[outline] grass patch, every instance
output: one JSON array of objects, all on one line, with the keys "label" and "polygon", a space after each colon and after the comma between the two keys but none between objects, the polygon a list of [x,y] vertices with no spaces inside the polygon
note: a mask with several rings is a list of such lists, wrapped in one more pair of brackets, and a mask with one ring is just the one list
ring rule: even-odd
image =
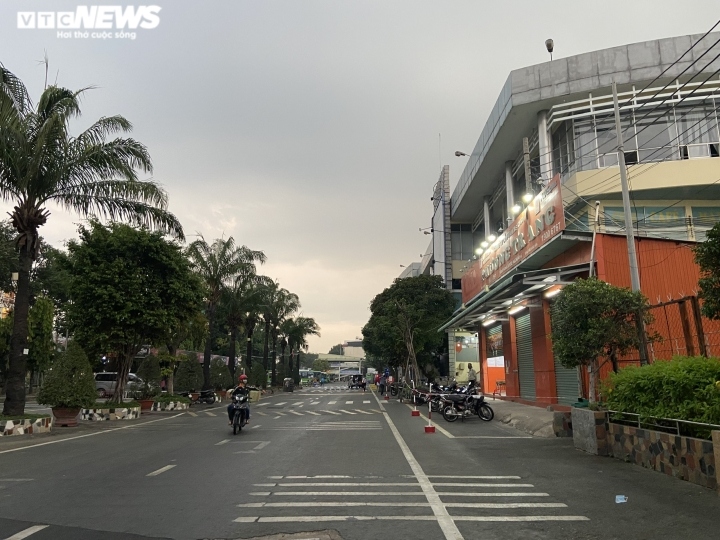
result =
[{"label": "grass patch", "polygon": [[10,420],[14,421],[19,420],[29,419],[33,420],[41,418],[51,417],[51,414],[24,414],[19,416],[10,416],[0,415],[0,421],[6,421]]}]

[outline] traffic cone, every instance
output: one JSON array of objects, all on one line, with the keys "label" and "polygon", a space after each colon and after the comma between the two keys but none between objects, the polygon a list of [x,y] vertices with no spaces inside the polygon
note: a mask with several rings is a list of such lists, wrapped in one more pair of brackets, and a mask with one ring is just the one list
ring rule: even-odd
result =
[{"label": "traffic cone", "polygon": [[428,425],[426,425],[424,429],[426,434],[427,433],[435,433],[435,427],[432,423],[431,418],[431,408],[429,403],[428,408]]}]

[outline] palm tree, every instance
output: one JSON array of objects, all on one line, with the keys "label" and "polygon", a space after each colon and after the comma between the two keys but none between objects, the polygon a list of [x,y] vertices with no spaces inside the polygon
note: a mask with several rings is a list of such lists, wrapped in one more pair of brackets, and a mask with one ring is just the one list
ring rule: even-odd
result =
[{"label": "palm tree", "polygon": [[312,335],[320,337],[320,327],[313,318],[298,316],[293,321],[293,323],[289,330],[289,345],[291,358],[290,359],[290,369],[293,370],[293,362],[292,360],[293,348],[296,352],[296,360],[294,366],[294,376],[296,384],[300,381],[299,373],[300,367],[300,354],[301,350],[308,351],[307,337]]},{"label": "palm tree", "polygon": [[238,277],[244,274],[255,274],[255,262],[264,263],[267,258],[262,251],[254,251],[244,246],[237,246],[233,238],[223,239],[216,239],[212,244],[208,244],[202,236],[188,247],[188,255],[196,271],[204,282],[205,292],[206,316],[208,320],[208,335],[205,343],[203,373],[204,380],[203,389],[208,389],[210,385],[210,363],[217,324],[216,312],[223,291],[228,287],[232,287]]},{"label": "palm tree", "polygon": [[92,215],[162,230],[183,240],[183,230],[177,218],[167,211],[167,195],[156,182],[139,180],[137,170],[152,173],[151,159],[146,147],[134,139],[117,137],[108,142],[107,137],[132,130],[132,124],[122,116],[103,117],[74,138],[70,133],[70,120],[81,115],[80,99],[87,89],[75,91],[53,85],[45,88],[37,104],[33,104],[22,81],[0,64],[0,198],[15,205],[10,220],[18,235],[19,269],[6,391],[3,414],[14,416],[24,413],[25,395],[26,356],[23,352],[27,347],[31,267],[38,254],[39,227],[45,225],[50,214],[45,206],[51,201],[86,218]]},{"label": "palm tree", "polygon": [[264,288],[261,308],[264,327],[263,365],[266,373],[268,369],[269,353],[269,348],[271,337],[273,346],[271,370],[271,384],[276,385],[276,348],[278,333],[278,327],[281,321],[299,308],[299,299],[296,295],[279,286],[276,281]]},{"label": "palm tree", "polygon": [[[234,380],[236,368],[236,342],[239,329],[244,325],[247,337],[251,340],[257,317],[257,313],[262,296],[263,286],[273,282],[268,277],[258,275],[254,271],[242,273],[238,276],[232,286],[225,289],[221,295],[220,306],[224,320],[230,331],[230,346],[228,368]],[[252,365],[248,359],[247,364],[248,370]],[[252,355],[252,350],[247,354]]]}]

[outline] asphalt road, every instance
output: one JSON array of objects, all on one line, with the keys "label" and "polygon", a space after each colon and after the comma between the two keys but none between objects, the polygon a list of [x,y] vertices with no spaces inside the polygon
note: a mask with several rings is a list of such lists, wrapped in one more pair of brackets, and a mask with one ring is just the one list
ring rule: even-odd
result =
[{"label": "asphalt road", "polygon": [[[189,413],[150,413],[138,421],[86,424],[76,429],[57,429],[52,435],[0,440],[0,539],[58,540],[168,538],[181,540],[253,538],[263,537],[325,540],[396,539],[639,539],[663,537],[718,538],[716,518],[720,502],[715,492],[616,460],[589,456],[574,450],[571,440],[533,438],[497,422],[485,423],[476,419],[449,424],[438,418],[437,433],[425,434],[426,417],[412,417],[409,406],[338,386],[271,396],[252,406],[252,422],[236,437],[228,427],[224,405],[193,408]],[[627,495],[628,503],[615,504],[615,495]]]}]

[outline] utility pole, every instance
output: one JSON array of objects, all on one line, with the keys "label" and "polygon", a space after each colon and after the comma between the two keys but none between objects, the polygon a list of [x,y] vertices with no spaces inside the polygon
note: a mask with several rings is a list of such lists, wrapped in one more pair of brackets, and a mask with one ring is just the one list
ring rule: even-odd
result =
[{"label": "utility pole", "polygon": [[[641,289],[636,250],[635,245],[630,204],[628,183],[620,118],[620,114],[618,101],[617,88],[615,81],[612,84],[615,122],[617,136],[618,154],[621,182],[622,195],[627,243],[630,275],[631,279],[631,288],[633,292],[639,292]],[[648,364],[647,340],[643,320],[643,314],[641,310],[636,317],[636,322],[640,344],[639,348],[640,360],[641,365]]]},{"label": "utility pole", "polygon": [[640,282],[633,230],[629,195],[629,191],[626,167],[624,155],[624,148],[620,120],[620,115],[616,84],[613,80],[612,86],[616,129],[617,134],[618,154],[624,214],[628,253],[631,282],[631,288],[633,292],[640,291]]}]

